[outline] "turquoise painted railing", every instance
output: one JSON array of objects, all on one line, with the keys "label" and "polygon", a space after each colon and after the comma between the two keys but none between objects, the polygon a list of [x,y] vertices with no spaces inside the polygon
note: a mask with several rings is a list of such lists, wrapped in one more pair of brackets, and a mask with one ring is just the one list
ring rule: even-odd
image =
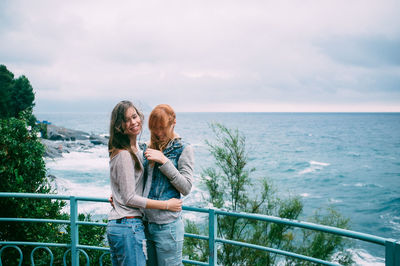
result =
[{"label": "turquoise painted railing", "polygon": [[[208,263],[189,260],[184,260],[182,262],[197,265],[217,265],[217,243],[223,243],[261,250],[325,265],[339,265],[336,263],[330,262],[290,252],[252,244],[219,238],[217,236],[217,220],[219,215],[231,216],[281,224],[324,232],[351,238],[373,243],[384,247],[385,251],[385,265],[390,266],[400,266],[400,241],[333,227],[326,226],[294,220],[285,219],[277,217],[262,215],[230,212],[214,209],[207,209],[184,206],[182,210],[203,213],[207,213],[209,217],[209,235],[205,236],[190,234],[185,234],[185,237],[189,237],[206,240],[209,244],[209,259]],[[64,224],[70,225],[71,229],[71,238],[70,242],[61,244],[55,243],[30,242],[12,241],[0,241],[0,266],[2,265],[1,260],[2,252],[8,248],[13,248],[17,250],[20,256],[19,260],[21,265],[23,253],[18,246],[26,246],[24,245],[37,246],[32,250],[30,259],[33,266],[34,264],[34,254],[37,250],[42,249],[46,250],[49,254],[50,258],[50,265],[52,265],[53,255],[51,251],[48,247],[64,247],[68,248],[63,257],[64,265],[66,265],[66,259],[70,251],[71,262],[73,266],[79,265],[79,253],[82,253],[86,259],[87,265],[90,265],[89,257],[84,249],[100,250],[105,251],[100,258],[99,265],[103,265],[103,258],[109,253],[109,249],[105,247],[79,245],[78,225],[85,225],[106,226],[106,223],[78,221],[78,201],[105,202],[109,201],[105,198],[98,198],[67,196],[48,194],[16,193],[8,193],[0,192],[0,197],[50,199],[65,200],[70,202],[70,220],[41,219],[25,218],[12,218],[0,217],[0,222],[40,222]]]}]

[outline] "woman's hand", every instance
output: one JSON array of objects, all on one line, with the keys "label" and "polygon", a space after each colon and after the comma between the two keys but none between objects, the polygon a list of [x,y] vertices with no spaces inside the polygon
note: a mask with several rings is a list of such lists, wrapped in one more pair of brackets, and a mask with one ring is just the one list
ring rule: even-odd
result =
[{"label": "woman's hand", "polygon": [[114,207],[115,207],[113,202],[113,198],[112,193],[109,198],[108,199],[108,200],[114,209]]},{"label": "woman's hand", "polygon": [[144,154],[148,160],[156,162],[162,164],[166,163],[168,160],[168,159],[161,151],[153,149],[147,148]]},{"label": "woman's hand", "polygon": [[182,200],[175,198],[173,198],[166,201],[166,208],[167,210],[177,212],[182,210]]}]

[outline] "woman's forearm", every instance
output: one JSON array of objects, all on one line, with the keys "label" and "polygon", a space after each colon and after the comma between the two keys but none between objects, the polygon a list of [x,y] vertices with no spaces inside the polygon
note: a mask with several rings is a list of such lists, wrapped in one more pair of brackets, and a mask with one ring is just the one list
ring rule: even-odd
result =
[{"label": "woman's forearm", "polygon": [[164,201],[155,200],[151,199],[147,199],[146,204],[146,209],[155,209],[173,211],[180,211],[182,206],[182,200],[174,198]]}]

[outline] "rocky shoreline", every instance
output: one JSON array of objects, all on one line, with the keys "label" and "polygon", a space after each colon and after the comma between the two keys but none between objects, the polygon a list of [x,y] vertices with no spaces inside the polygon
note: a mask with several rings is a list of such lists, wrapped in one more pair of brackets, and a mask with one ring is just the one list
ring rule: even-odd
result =
[{"label": "rocky shoreline", "polygon": [[90,148],[96,145],[108,145],[108,138],[100,135],[92,134],[82,131],[69,129],[49,124],[47,127],[47,138],[41,138],[41,142],[45,147],[45,152],[44,156],[48,158],[56,158],[63,157],[62,154],[77,150],[85,150]]}]

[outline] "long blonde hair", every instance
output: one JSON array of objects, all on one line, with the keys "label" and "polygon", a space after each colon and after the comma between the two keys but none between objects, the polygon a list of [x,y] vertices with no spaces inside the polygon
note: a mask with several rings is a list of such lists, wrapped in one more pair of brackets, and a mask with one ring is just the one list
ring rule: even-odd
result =
[{"label": "long blonde hair", "polygon": [[150,143],[149,147],[158,150],[163,151],[169,142],[175,137],[173,129],[167,133],[167,140],[159,141],[153,132],[153,130],[164,129],[170,127],[175,123],[176,119],[176,115],[172,107],[167,104],[160,104],[155,107],[150,114],[149,119],[149,123],[148,123],[151,135],[150,139]]},{"label": "long blonde hair", "polygon": [[131,147],[129,136],[124,133],[123,124],[125,121],[125,114],[127,109],[131,107],[135,109],[141,120],[143,125],[144,118],[143,114],[134,106],[132,102],[128,101],[120,101],[114,108],[111,114],[110,125],[110,133],[108,145],[109,154],[110,158],[119,150],[123,149],[129,151],[132,157],[135,162],[135,169],[140,170],[140,163],[138,158],[133,151]]}]

